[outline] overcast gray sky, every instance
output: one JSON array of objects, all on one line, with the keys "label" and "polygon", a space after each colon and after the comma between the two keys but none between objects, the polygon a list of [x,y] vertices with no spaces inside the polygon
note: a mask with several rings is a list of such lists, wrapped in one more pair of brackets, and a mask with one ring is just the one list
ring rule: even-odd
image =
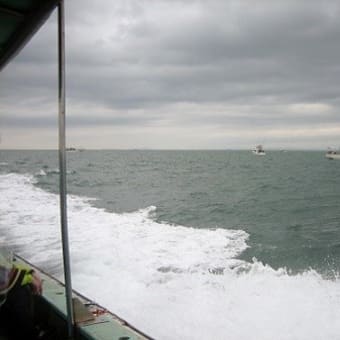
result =
[{"label": "overcast gray sky", "polygon": [[[325,149],[329,147],[340,148],[340,1],[288,0],[114,0],[67,0],[66,5],[66,45],[67,145],[86,148],[134,149],[139,148],[168,149],[249,149],[261,142],[266,149]],[[31,41],[0,75],[0,120],[1,148],[57,148],[57,18],[55,12]]]}]

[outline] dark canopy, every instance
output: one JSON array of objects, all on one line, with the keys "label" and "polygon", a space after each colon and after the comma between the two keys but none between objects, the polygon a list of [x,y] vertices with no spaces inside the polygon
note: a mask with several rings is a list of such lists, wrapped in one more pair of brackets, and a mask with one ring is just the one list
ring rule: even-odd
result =
[{"label": "dark canopy", "polygon": [[24,46],[47,19],[51,13],[58,4],[60,0],[0,0],[0,71]]}]

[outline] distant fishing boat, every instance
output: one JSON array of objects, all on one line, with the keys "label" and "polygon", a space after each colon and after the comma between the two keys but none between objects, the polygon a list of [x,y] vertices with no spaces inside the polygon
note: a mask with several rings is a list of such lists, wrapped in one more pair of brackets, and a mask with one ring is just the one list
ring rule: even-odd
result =
[{"label": "distant fishing boat", "polygon": [[263,145],[258,145],[251,151],[255,154],[258,155],[266,155],[266,154],[262,146]]},{"label": "distant fishing boat", "polygon": [[337,159],[335,160],[340,160],[340,154],[335,151],[330,149],[331,150],[328,150],[325,156],[327,158],[332,160]]}]

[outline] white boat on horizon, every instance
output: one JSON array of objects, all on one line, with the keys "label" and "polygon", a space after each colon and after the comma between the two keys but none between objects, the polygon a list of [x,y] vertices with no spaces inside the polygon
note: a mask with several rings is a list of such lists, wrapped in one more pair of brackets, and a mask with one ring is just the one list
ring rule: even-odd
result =
[{"label": "white boat on horizon", "polygon": [[266,155],[266,154],[262,146],[263,145],[258,145],[251,151],[255,154],[258,155]]},{"label": "white boat on horizon", "polygon": [[326,154],[325,157],[332,160],[337,159],[335,160],[340,160],[340,154],[333,150],[329,149]]}]

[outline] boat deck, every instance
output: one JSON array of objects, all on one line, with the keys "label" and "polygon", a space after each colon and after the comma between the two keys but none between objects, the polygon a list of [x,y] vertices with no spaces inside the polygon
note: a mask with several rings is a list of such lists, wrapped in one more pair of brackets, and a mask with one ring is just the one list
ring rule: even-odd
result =
[{"label": "boat deck", "polygon": [[[120,318],[100,305],[90,300],[77,292],[73,291],[73,302],[75,326],[74,329],[74,339],[103,340],[136,340],[153,339],[138,330],[124,320]],[[39,322],[47,332],[51,332],[51,339],[67,339],[67,312],[65,292],[65,288],[62,283],[20,258],[17,261],[27,264],[38,271],[43,281],[43,294],[36,297],[35,306],[36,317]],[[0,340],[7,340],[7,336],[0,332]]]}]

